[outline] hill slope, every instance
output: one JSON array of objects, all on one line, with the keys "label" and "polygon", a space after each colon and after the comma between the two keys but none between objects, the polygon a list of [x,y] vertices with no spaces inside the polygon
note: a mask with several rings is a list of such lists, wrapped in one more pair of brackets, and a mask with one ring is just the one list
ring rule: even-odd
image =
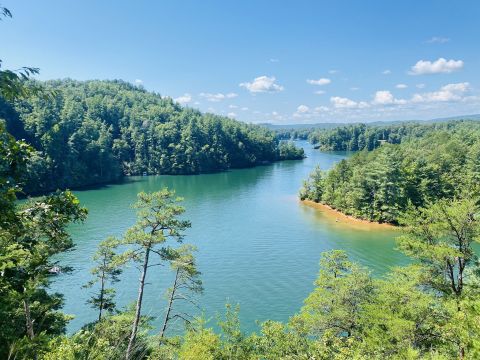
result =
[{"label": "hill slope", "polygon": [[45,88],[54,91],[55,97],[47,99],[35,95],[12,106],[5,102],[0,102],[0,117],[6,120],[8,130],[17,138],[25,138],[38,152],[29,163],[28,179],[25,189],[27,193],[45,192],[59,188],[76,187],[116,181],[127,175],[147,173],[152,174],[193,174],[225,170],[231,168],[247,167],[262,163],[291,158],[303,158],[303,152],[278,142],[271,131],[212,114],[203,114],[196,110],[182,107],[170,99],[121,81],[85,81],[62,80],[42,83]]}]

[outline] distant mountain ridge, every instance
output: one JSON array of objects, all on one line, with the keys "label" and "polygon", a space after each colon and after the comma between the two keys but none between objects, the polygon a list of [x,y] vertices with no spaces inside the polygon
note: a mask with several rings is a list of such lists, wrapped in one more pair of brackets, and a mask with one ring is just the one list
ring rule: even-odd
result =
[{"label": "distant mountain ridge", "polygon": [[335,128],[341,126],[345,126],[355,124],[365,124],[368,126],[376,126],[389,125],[403,123],[429,123],[442,122],[456,120],[480,120],[480,114],[472,114],[468,115],[461,115],[449,117],[442,118],[438,118],[426,120],[399,120],[387,121],[361,122],[353,122],[339,123],[329,122],[323,123],[301,124],[277,124],[263,123],[257,124],[271,130],[292,129],[308,129],[312,128],[319,129],[330,129]]}]

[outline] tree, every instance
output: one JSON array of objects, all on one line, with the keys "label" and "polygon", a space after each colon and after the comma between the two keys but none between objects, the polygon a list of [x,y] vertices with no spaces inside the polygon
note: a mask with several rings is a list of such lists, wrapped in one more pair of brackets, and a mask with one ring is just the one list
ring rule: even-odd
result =
[{"label": "tree", "polygon": [[[15,213],[16,219],[9,228],[0,230],[0,258],[8,259],[2,269],[1,284],[0,288],[7,301],[4,309],[6,318],[3,324],[11,324],[14,333],[12,338],[3,340],[13,349],[19,341],[24,343],[23,349],[29,356],[36,357],[42,342],[51,336],[62,332],[68,319],[63,314],[56,312],[62,305],[62,297],[58,294],[49,295],[45,289],[49,286],[51,269],[60,268],[58,262],[52,259],[53,256],[72,248],[73,244],[66,226],[72,222],[84,220],[87,213],[86,209],[82,208],[73,194],[68,192],[61,192],[16,206]],[[17,314],[23,314],[25,327],[22,329],[17,327],[17,323],[20,319]]]},{"label": "tree", "polygon": [[138,202],[133,206],[138,210],[136,224],[127,231],[121,243],[130,247],[124,255],[141,264],[141,271],[134,319],[126,353],[126,360],[131,359],[135,344],[140,318],[146,278],[148,269],[159,264],[151,264],[151,255],[157,255],[160,261],[170,259],[172,252],[167,241],[172,240],[180,243],[184,238],[183,231],[190,227],[190,222],[179,218],[185,211],[178,203],[182,201],[182,198],[175,197],[175,193],[166,188],[161,191],[149,194],[143,192],[138,194]]},{"label": "tree", "polygon": [[[405,125],[395,131],[403,129],[405,137],[398,145],[394,140],[368,152],[368,147],[348,158],[337,163],[319,178],[314,171],[300,193],[301,198],[306,198],[326,204],[348,215],[367,220],[397,224],[401,216],[407,209],[408,202],[417,207],[425,207],[429,203],[444,199],[452,199],[466,195],[471,196],[479,193],[478,178],[478,170],[480,123],[476,121],[454,121],[454,122],[426,125],[413,124]],[[397,126],[393,125],[382,130],[372,130],[376,138],[388,138]]]},{"label": "tree", "polygon": [[316,338],[320,338],[325,335],[333,335],[347,338],[359,332],[361,313],[365,304],[369,302],[373,286],[368,271],[349,261],[344,251],[335,250],[330,252],[323,253],[320,262],[321,269],[316,284],[316,288],[307,298],[300,314],[293,319],[294,324]]},{"label": "tree", "polygon": [[8,130],[17,139],[25,139],[36,150],[36,154],[27,167],[27,180],[24,190],[27,194],[43,193],[59,189],[78,187],[118,181],[125,175],[154,174],[193,174],[226,170],[230,168],[242,168],[275,161],[302,157],[303,151],[290,144],[281,144],[272,132],[260,126],[250,125],[227,118],[182,107],[167,98],[122,81],[81,81],[67,80],[42,82],[30,80],[24,83],[29,89],[37,85],[44,90],[40,93],[27,93],[18,101],[13,101],[4,108],[0,95],[0,117],[5,118]]},{"label": "tree", "polygon": [[110,313],[114,312],[115,306],[114,298],[115,294],[115,289],[107,287],[108,283],[112,284],[119,281],[119,276],[123,270],[119,267],[122,263],[122,260],[116,254],[114,250],[118,245],[119,241],[115,237],[110,237],[98,244],[98,248],[93,258],[97,265],[91,271],[94,278],[84,286],[89,288],[98,283],[100,286],[98,293],[92,296],[92,297],[88,302],[94,309],[98,309],[98,321],[102,320],[102,312],[105,310]]},{"label": "tree", "polygon": [[[51,258],[61,252],[71,249],[74,246],[66,228],[69,223],[84,220],[87,212],[70,192],[60,192],[20,205],[16,203],[16,194],[21,191],[28,162],[32,155],[31,148],[22,141],[16,141],[6,130],[4,123],[0,120],[0,274],[0,322],[7,331],[0,333],[0,357],[21,357],[36,358],[39,352],[49,338],[63,332],[68,318],[57,311],[62,305],[62,298],[60,294],[47,294],[50,269],[57,265]],[[26,84],[31,75],[38,73],[38,69],[26,67],[16,71],[0,69],[0,101],[4,104],[4,99],[11,102],[32,95],[39,95],[41,88],[35,85]],[[0,19],[13,16],[9,10],[0,5]]]},{"label": "tree", "polygon": [[7,229],[16,221],[15,206],[16,194],[21,191],[26,165],[32,150],[24,141],[17,141],[6,131],[4,123],[0,120],[0,228]]},{"label": "tree", "polygon": [[194,295],[202,292],[203,288],[201,280],[199,279],[200,273],[196,267],[195,260],[192,253],[195,249],[191,246],[183,246],[175,251],[171,263],[172,268],[175,272],[175,276],[173,285],[168,291],[168,304],[163,324],[161,328],[160,335],[161,340],[164,337],[167,327],[172,320],[179,319],[183,320],[188,324],[192,321],[192,316],[184,312],[174,311],[174,303],[181,301],[187,302],[196,307],[198,307],[193,297]]},{"label": "tree", "polygon": [[456,199],[452,201],[441,200],[426,208],[415,209],[411,208],[401,220],[407,233],[399,239],[399,248],[409,256],[419,260],[423,267],[428,271],[426,280],[433,289],[449,296],[453,296],[459,300],[463,295],[465,286],[475,286],[473,284],[466,282],[465,273],[469,266],[474,266],[477,257],[472,247],[473,243],[480,240],[480,224],[478,218],[480,210],[475,199]]},{"label": "tree", "polygon": [[[452,321],[459,317],[467,318],[469,314],[465,305],[471,303],[471,299],[479,296],[478,277],[480,269],[472,244],[479,239],[480,231],[478,199],[469,199],[440,200],[428,207],[416,209],[411,208],[400,221],[406,228],[406,234],[399,238],[399,248],[409,256],[419,261],[420,283],[435,294],[441,294],[446,307],[451,300],[455,304],[454,308],[457,314],[450,314]],[[459,358],[465,357],[469,336],[462,336],[462,322],[458,328],[453,329],[449,340],[457,344]]]}]

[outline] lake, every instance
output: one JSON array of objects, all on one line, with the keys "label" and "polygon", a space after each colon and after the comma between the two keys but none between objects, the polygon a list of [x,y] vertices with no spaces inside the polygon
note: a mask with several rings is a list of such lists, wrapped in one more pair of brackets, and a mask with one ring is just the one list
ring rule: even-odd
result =
[{"label": "lake", "polygon": [[[305,142],[296,142],[304,147],[308,157],[301,161],[286,161],[258,167],[211,174],[184,176],[157,176],[133,177],[127,182],[91,190],[75,191],[82,204],[90,210],[85,224],[71,226],[71,232],[76,246],[74,250],[60,256],[61,263],[75,268],[71,274],[61,274],[55,277],[51,290],[65,294],[64,312],[75,315],[75,319],[69,323],[68,331],[73,332],[85,324],[96,319],[96,312],[85,303],[91,290],[81,288],[90,278],[91,258],[99,242],[109,235],[121,236],[135,221],[135,211],[129,206],[136,201],[136,194],[141,191],[151,192],[167,187],[175,189],[178,195],[185,198],[186,216],[193,223],[184,242],[198,246],[197,259],[205,290],[198,301],[207,319],[215,319],[217,313],[223,314],[227,302],[240,305],[240,317],[244,331],[252,331],[258,328],[256,320],[263,321],[268,319],[285,321],[299,310],[304,299],[311,291],[319,269],[320,252],[333,249],[345,249],[352,259],[370,268],[375,276],[380,276],[391,267],[405,263],[405,257],[394,249],[397,232],[389,229],[372,229],[340,223],[333,217],[299,202],[297,194],[302,182],[317,164],[326,169],[347,156],[347,153],[319,152]],[[162,318],[166,305],[165,291],[172,283],[172,274],[166,269],[154,267],[147,276],[147,286],[144,299],[144,314]],[[139,271],[133,266],[125,270],[117,289],[117,303],[121,308],[136,300]],[[152,323],[158,327],[160,318]]]}]

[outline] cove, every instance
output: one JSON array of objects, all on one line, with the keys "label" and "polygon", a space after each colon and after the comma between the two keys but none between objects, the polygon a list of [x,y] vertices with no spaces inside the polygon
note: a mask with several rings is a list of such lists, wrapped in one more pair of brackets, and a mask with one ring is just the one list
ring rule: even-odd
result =
[{"label": "cove", "polygon": [[[72,333],[87,323],[95,320],[97,313],[86,304],[91,290],[81,288],[90,278],[91,258],[99,242],[110,235],[120,236],[135,222],[135,211],[130,207],[139,191],[152,192],[167,186],[185,198],[186,216],[192,223],[192,228],[187,231],[185,242],[197,245],[198,251],[196,255],[205,290],[198,300],[206,318],[215,320],[215,313],[223,314],[226,302],[240,305],[240,317],[244,331],[253,331],[257,329],[256,321],[274,320],[285,321],[299,310],[305,298],[311,291],[319,269],[318,264],[321,252],[333,249],[345,249],[352,260],[370,268],[374,275],[380,276],[394,266],[405,264],[406,258],[394,248],[397,231],[389,229],[373,229],[349,226],[341,223],[319,210],[300,203],[297,195],[303,179],[318,165],[325,170],[349,155],[345,153],[314,151],[308,142],[297,142],[298,146],[304,147],[307,158],[301,161],[286,161],[258,167],[211,174],[180,176],[157,176],[133,177],[126,183],[106,186],[98,189],[75,191],[82,204],[90,210],[85,224],[71,226],[71,232],[76,248],[60,257],[61,264],[75,268],[72,273],[55,276],[51,289],[65,294],[64,312],[76,316],[68,325],[68,332]],[[172,273],[160,267],[151,269],[148,275],[144,304],[144,314],[159,318],[153,321],[154,327],[159,325],[166,306],[165,291],[171,285]],[[116,285],[118,308],[132,304],[136,297],[139,272],[133,267],[125,270],[120,283]]]}]

